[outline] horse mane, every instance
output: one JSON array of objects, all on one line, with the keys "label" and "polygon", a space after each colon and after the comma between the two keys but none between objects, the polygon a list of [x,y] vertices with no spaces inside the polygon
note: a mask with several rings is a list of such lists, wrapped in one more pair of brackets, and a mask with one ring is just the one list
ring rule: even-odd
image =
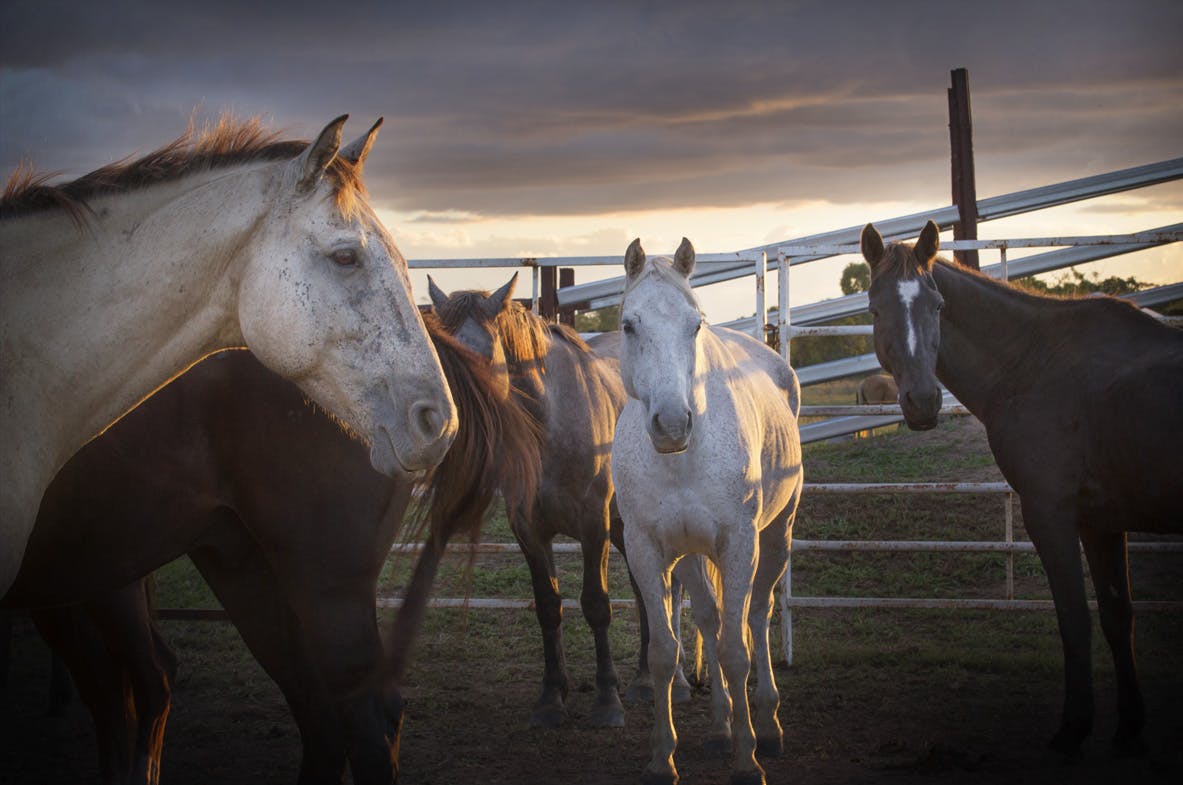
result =
[{"label": "horse mane", "polygon": [[426,314],[425,321],[458,411],[459,427],[453,444],[440,464],[420,480],[423,504],[415,516],[420,535],[424,525],[445,542],[462,530],[473,536],[479,533],[484,514],[500,492],[509,504],[532,509],[541,471],[541,428],[513,392],[507,399],[499,395],[494,371],[484,359],[461,344],[432,315]]},{"label": "horse mane", "polygon": [[[554,327],[539,319],[519,303],[511,300],[495,317],[494,324],[503,348],[511,375],[522,374],[540,375],[542,370],[543,360],[549,350],[552,335],[556,335],[570,342],[574,340],[586,347],[577,334],[569,335],[547,328]],[[478,290],[455,291],[437,312],[443,327],[454,334],[471,314],[478,312],[490,292]]]},{"label": "horse mane", "polygon": [[[38,173],[25,163],[19,166],[8,179],[0,203],[0,219],[56,209],[65,210],[76,224],[81,224],[92,211],[88,202],[102,196],[126,193],[216,169],[251,163],[292,159],[304,151],[310,142],[280,139],[278,132],[267,131],[258,117],[242,120],[223,114],[215,123],[196,128],[192,122],[180,137],[139,158],[126,158],[99,168],[72,181],[54,185],[48,183],[57,173]],[[359,167],[337,155],[327,170],[336,193],[338,208],[348,216],[356,211],[358,198],[365,195]]]},{"label": "horse mane", "polygon": [[[1069,294],[1053,294],[1031,291],[1011,281],[1000,280],[948,258],[938,255],[934,260],[934,267],[939,265],[945,269],[976,281],[1002,296],[1035,307],[1077,307],[1110,309],[1114,314],[1134,314],[1141,311],[1136,305],[1119,297]],[[887,245],[883,259],[879,262],[880,274],[894,274],[904,279],[921,276],[925,271],[923,265],[918,261],[912,244],[894,242]]]},{"label": "horse mane", "polygon": [[[423,492],[411,515],[409,538],[418,541],[426,530],[428,536],[405,589],[402,605],[391,627],[391,640],[397,642],[385,666],[373,675],[386,682],[401,683],[407,665],[412,641],[422,623],[436,572],[449,540],[463,533],[471,543],[477,542],[487,511],[500,491],[508,505],[520,505],[521,510],[532,510],[540,481],[542,429],[513,391],[507,399],[498,394],[494,371],[485,360],[454,339],[431,314],[425,314],[425,321],[458,410],[459,428],[454,441],[443,461],[416,484]],[[467,571],[470,580],[476,551],[469,554]]]}]

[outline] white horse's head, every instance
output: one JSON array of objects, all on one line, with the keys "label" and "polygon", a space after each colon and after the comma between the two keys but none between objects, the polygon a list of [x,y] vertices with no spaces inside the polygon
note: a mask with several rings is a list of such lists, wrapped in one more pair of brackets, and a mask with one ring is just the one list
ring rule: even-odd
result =
[{"label": "white horse's head", "polygon": [[381,473],[411,472],[436,466],[450,445],[457,428],[456,411],[440,365],[412,296],[405,261],[367,202],[360,172],[382,120],[353,144],[339,148],[345,116],[331,122],[299,157],[278,165],[266,192],[269,206],[247,246],[239,252],[246,254],[238,290],[238,321],[245,342],[266,366],[299,384],[311,397],[371,442],[371,462]]},{"label": "white horse's head", "polygon": [[701,329],[704,319],[689,284],[689,277],[694,268],[695,252],[690,242],[684,237],[672,260],[662,256],[647,261],[638,237],[629,246],[625,255],[626,289],[622,300],[620,319],[622,337],[620,364],[622,380],[628,394],[642,403],[647,413],[646,426],[654,448],[660,453],[678,453],[687,449],[697,413],[702,413],[701,387],[696,381],[696,371],[701,365]]}]

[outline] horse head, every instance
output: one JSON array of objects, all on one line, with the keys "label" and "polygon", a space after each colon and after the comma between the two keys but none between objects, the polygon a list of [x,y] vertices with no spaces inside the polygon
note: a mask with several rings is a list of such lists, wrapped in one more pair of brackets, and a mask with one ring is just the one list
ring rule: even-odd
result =
[{"label": "horse head", "polygon": [[861,250],[871,269],[871,284],[869,292],[869,309],[872,315],[875,352],[881,365],[896,380],[900,405],[909,429],[926,430],[935,426],[942,401],[942,393],[935,373],[940,345],[940,323],[943,299],[935,284],[932,271],[939,244],[939,227],[929,220],[914,247],[896,242],[885,246],[881,235],[870,223],[864,227],[861,237]]},{"label": "horse head", "polygon": [[437,465],[450,445],[457,428],[456,412],[442,371],[412,297],[405,260],[367,202],[360,174],[381,120],[353,144],[340,148],[344,115],[329,123],[304,153],[279,165],[279,171],[264,187],[267,206],[246,248],[237,298],[238,323],[246,343],[265,365],[299,384],[311,397],[370,440],[372,465],[385,474],[416,471]]},{"label": "horse head", "polygon": [[493,370],[503,398],[508,396],[510,387],[509,368],[504,344],[497,318],[511,308],[518,275],[516,271],[508,282],[491,294],[487,291],[469,290],[455,292],[450,296],[437,286],[433,279],[428,275],[429,295],[435,310],[445,329],[467,348],[486,359]]},{"label": "horse head", "polygon": [[694,399],[698,391],[695,378],[701,355],[701,329],[704,319],[688,283],[696,261],[693,245],[684,237],[672,260],[663,256],[648,261],[638,238],[629,245],[625,256],[626,288],[621,307],[620,321],[622,334],[620,364],[622,380],[628,394],[642,403],[647,412],[646,427],[654,448],[660,453],[678,453],[687,450],[696,412],[702,410]]}]

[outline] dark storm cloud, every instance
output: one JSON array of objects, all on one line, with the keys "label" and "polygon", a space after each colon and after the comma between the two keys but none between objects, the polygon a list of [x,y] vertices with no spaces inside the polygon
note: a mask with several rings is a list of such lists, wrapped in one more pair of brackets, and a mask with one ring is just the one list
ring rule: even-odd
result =
[{"label": "dark storm cloud", "polygon": [[204,118],[228,109],[240,115],[259,114],[305,138],[342,110],[355,116],[354,132],[380,113],[388,118],[367,179],[378,203],[405,210],[496,215],[735,205],[758,201],[900,199],[948,200],[945,92],[951,67],[970,68],[981,195],[1180,155],[1183,119],[1183,57],[1177,44],[1183,5],[1176,2],[1057,2],[989,4],[795,2],[670,3],[342,2],[326,14],[323,3],[157,2],[73,3],[19,0],[0,5],[0,163],[9,171],[23,155],[40,166],[73,173],[157,145],[181,131],[196,106]]}]

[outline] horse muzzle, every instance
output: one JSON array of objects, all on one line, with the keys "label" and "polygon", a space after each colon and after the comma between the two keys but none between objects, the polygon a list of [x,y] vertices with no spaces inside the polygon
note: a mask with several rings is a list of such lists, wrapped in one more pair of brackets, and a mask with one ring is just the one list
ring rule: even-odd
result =
[{"label": "horse muzzle", "polygon": [[655,450],[662,454],[675,454],[683,452],[687,449],[693,424],[692,413],[684,407],[676,410],[664,410],[653,414],[650,418],[647,426],[647,430]]},{"label": "horse muzzle", "polygon": [[907,425],[912,430],[922,431],[931,429],[936,426],[944,395],[938,386],[926,391],[904,390],[900,391],[899,403]]},{"label": "horse muzzle", "polygon": [[394,476],[400,473],[412,473],[433,468],[441,462],[454,439],[458,428],[456,409],[450,397],[444,399],[427,394],[414,399],[400,410],[396,408],[378,424],[371,436],[371,462],[376,470],[388,476]]}]

